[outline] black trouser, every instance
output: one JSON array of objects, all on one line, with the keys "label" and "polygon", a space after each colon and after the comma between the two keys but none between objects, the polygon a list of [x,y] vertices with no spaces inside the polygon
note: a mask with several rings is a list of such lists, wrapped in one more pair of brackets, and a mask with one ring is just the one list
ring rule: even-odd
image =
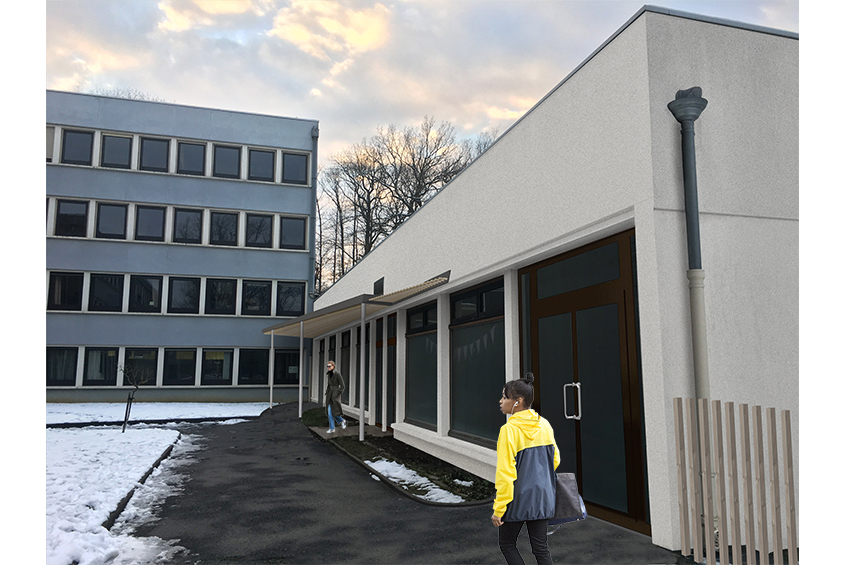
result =
[{"label": "black trouser", "polygon": [[552,565],[552,561],[547,544],[547,533],[548,519],[522,522],[505,522],[498,528],[499,544],[501,551],[506,559],[508,565],[526,565],[516,546],[517,539],[524,523],[526,523],[532,551],[536,559],[538,565]]}]

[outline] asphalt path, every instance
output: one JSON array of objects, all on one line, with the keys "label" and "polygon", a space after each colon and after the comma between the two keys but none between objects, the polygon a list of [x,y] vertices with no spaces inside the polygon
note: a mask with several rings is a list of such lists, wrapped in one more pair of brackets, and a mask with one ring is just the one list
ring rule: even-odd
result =
[{"label": "asphalt path", "polygon": [[[421,503],[385,485],[334,446],[317,438],[298,419],[296,402],[266,410],[260,418],[231,425],[211,425],[193,430],[202,448],[193,454],[193,461],[180,470],[189,476],[180,493],[165,500],[157,514],[159,519],[137,528],[134,535],[173,540],[191,552],[173,562],[199,565],[318,564],[505,564],[497,543],[497,531],[490,522],[490,505],[456,507],[434,506]],[[650,538],[589,517],[586,521],[566,525],[548,539],[555,564],[667,564],[684,563],[677,554],[651,544]],[[519,539],[519,547],[527,563],[534,563],[525,529]]]}]

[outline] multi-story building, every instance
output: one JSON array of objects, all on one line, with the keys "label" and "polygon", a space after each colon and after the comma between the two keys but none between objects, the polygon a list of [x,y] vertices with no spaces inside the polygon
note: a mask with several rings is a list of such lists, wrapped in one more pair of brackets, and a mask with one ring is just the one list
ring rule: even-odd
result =
[{"label": "multi-story building", "polygon": [[46,262],[47,304],[47,401],[114,401],[124,399],[136,380],[140,385],[139,401],[247,401],[296,399],[299,376],[298,340],[289,338],[269,340],[261,331],[273,321],[310,312],[314,287],[314,233],[318,121],[54,91],[47,91],[46,156],[47,232]]}]

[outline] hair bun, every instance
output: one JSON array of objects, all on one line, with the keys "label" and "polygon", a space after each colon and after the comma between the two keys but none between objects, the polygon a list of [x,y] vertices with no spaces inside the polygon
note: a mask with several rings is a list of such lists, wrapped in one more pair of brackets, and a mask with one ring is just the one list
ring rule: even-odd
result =
[{"label": "hair bun", "polygon": [[534,377],[533,373],[529,372],[528,372],[522,380],[526,381],[528,384],[532,384],[534,381]]}]

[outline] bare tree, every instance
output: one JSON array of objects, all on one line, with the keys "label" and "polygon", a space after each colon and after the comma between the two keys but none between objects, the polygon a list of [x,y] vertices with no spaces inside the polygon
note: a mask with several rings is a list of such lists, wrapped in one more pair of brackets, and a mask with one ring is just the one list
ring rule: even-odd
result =
[{"label": "bare tree", "polygon": [[101,96],[105,96],[135,100],[159,102],[174,102],[154,95],[152,95],[133,87],[113,87],[109,88],[99,87],[93,87],[83,91],[82,88],[77,88],[78,91]]},{"label": "bare tree", "polygon": [[124,433],[129,420],[131,408],[135,394],[139,389],[140,386],[150,383],[155,376],[156,372],[156,368],[142,363],[120,366],[117,369],[123,374],[124,382],[133,386],[133,390],[128,395],[122,431]]}]

